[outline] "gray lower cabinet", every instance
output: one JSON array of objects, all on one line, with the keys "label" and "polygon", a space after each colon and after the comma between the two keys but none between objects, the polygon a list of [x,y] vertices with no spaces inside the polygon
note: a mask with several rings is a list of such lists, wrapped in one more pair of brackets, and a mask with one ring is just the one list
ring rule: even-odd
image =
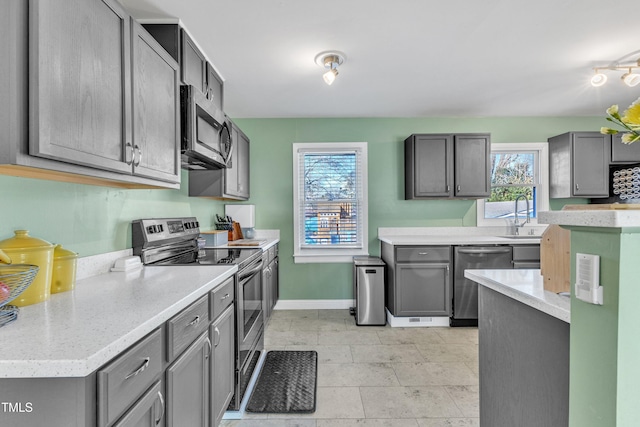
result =
[{"label": "gray lower cabinet", "polygon": [[387,266],[386,301],[387,307],[391,314],[398,317],[423,316],[451,316],[451,246],[396,246],[382,242],[382,258]]},{"label": "gray lower cabinet", "polygon": [[114,0],[31,0],[3,6],[3,13],[8,13],[11,24],[0,28],[0,36],[9,42],[2,45],[2,55],[10,64],[2,66],[10,78],[8,96],[0,101],[0,115],[8,117],[9,141],[0,145],[0,171],[17,175],[122,187],[153,186],[178,189],[180,180],[178,93],[178,64],[131,19],[120,3]]},{"label": "gray lower cabinet", "polygon": [[486,287],[479,285],[479,373],[480,395],[480,425],[494,427],[565,427],[569,425],[569,355],[570,325],[540,311]]},{"label": "gray lower cabinet", "polygon": [[512,261],[514,269],[540,269],[540,244],[535,244],[531,245],[527,244],[521,245],[512,245]]},{"label": "gray lower cabinet", "polygon": [[490,164],[491,146],[489,134],[413,134],[404,141],[405,158],[405,199],[442,198],[482,198],[490,196]]},{"label": "gray lower cabinet", "polygon": [[278,245],[276,244],[268,249],[263,255],[263,265],[264,265],[262,273],[263,293],[263,302],[265,325],[268,323],[279,297],[279,268]]},{"label": "gray lower cabinet", "polygon": [[138,402],[134,404],[127,414],[114,425],[114,427],[153,427],[164,426],[164,417],[166,408],[163,393],[162,381],[158,381],[142,396]]},{"label": "gray lower cabinet", "polygon": [[597,132],[569,132],[548,139],[549,147],[550,198],[567,198],[576,197],[597,198],[609,196],[609,167],[611,152],[611,136],[601,134]]},{"label": "gray lower cabinet", "polygon": [[235,353],[234,349],[235,341],[234,325],[235,313],[233,303],[212,323],[210,330],[210,338],[213,346],[211,360],[211,420],[213,427],[219,424],[233,397],[234,391]]},{"label": "gray lower cabinet", "polygon": [[212,351],[212,346],[207,333],[203,333],[166,371],[166,403],[167,407],[166,422],[166,427],[199,427],[206,426],[209,422],[210,359]]}]

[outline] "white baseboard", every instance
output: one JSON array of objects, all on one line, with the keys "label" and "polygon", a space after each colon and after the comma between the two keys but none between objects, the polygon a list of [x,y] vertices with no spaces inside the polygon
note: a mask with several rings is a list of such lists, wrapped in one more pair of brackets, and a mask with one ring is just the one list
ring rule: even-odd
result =
[{"label": "white baseboard", "polygon": [[325,309],[348,309],[355,306],[355,299],[345,299],[343,300],[279,300],[274,307],[275,310],[302,310]]},{"label": "white baseboard", "polygon": [[449,317],[420,317],[416,316],[408,317],[396,317],[391,314],[387,308],[387,323],[392,327],[449,327]]}]

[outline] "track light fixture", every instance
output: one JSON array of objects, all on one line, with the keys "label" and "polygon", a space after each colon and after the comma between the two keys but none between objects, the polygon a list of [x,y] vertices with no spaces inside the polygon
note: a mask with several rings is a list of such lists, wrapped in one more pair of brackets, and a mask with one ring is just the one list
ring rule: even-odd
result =
[{"label": "track light fixture", "polygon": [[338,75],[338,66],[342,65],[345,61],[345,57],[344,53],[335,51],[326,51],[318,54],[315,58],[315,63],[324,68],[329,70],[323,74],[323,79],[327,85],[331,85],[335,80]]},{"label": "track light fixture", "polygon": [[621,77],[622,82],[630,87],[634,87],[640,84],[640,74],[633,71],[639,69],[640,69],[640,59],[638,59],[635,64],[622,65],[618,64],[602,67],[598,67],[594,68],[595,73],[591,79],[591,86],[598,87],[603,85],[608,81],[607,75],[602,72],[606,70],[621,71],[626,71]]}]

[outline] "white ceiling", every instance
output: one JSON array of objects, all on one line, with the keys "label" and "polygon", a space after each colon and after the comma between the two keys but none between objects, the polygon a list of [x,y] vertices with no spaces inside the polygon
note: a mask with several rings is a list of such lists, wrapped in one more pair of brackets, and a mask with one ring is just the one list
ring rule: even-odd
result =
[{"label": "white ceiling", "polygon": [[[547,116],[604,116],[606,108],[615,103],[623,109],[640,96],[640,86],[628,88],[619,80],[623,72],[610,71],[607,85],[595,89],[589,83],[593,67],[636,60],[640,55],[640,3],[636,0],[605,2],[598,0],[314,0],[120,0],[134,17],[149,19],[177,18],[195,39],[225,80],[225,112],[233,118],[316,117],[462,117]],[[314,62],[315,55],[324,50],[344,51],[347,57],[334,84],[328,87],[320,76],[326,71]]]}]

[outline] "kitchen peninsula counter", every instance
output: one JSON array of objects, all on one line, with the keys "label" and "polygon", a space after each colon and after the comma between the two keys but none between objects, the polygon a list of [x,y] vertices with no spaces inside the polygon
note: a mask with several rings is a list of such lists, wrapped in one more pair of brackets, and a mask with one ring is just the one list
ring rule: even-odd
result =
[{"label": "kitchen peninsula counter", "polygon": [[237,272],[237,265],[219,266],[146,266],[131,272],[112,272],[78,280],[74,291],[54,294],[45,302],[20,308],[18,319],[0,329],[0,334],[3,344],[0,348],[0,378],[21,378],[86,377],[175,315]]},{"label": "kitchen peninsula counter", "polygon": [[[402,227],[392,228],[382,227],[378,229],[378,240],[393,245],[487,245],[500,244],[504,245],[523,244],[539,244],[542,233],[547,226],[527,226],[520,230],[521,235],[513,236],[513,229],[506,227]],[[531,231],[534,235],[528,235]]]},{"label": "kitchen peninsula counter", "polygon": [[569,400],[569,371],[570,299],[544,290],[540,270],[465,270],[465,277],[479,283],[479,372],[480,394],[480,426],[511,427],[568,426]]},{"label": "kitchen peninsula counter", "polygon": [[543,278],[539,270],[533,269],[513,270],[465,270],[465,277],[519,302],[565,322],[570,324],[570,297],[561,296],[549,291],[545,291],[543,287]]}]

